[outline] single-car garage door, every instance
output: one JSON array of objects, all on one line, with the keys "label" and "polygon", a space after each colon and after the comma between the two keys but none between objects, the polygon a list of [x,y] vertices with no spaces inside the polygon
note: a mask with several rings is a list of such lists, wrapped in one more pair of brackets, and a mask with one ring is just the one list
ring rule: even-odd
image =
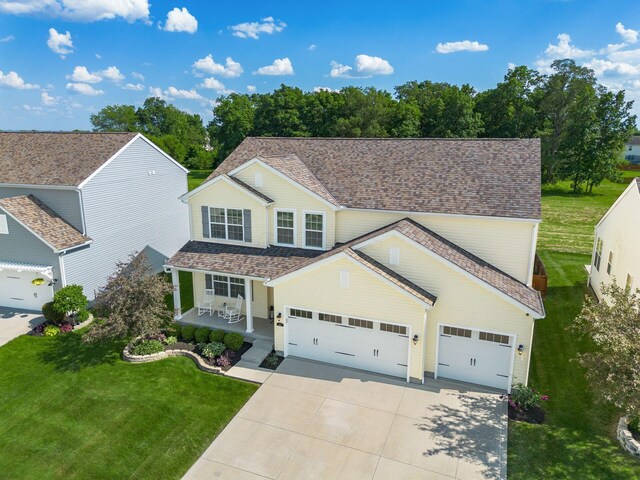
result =
[{"label": "single-car garage door", "polygon": [[504,390],[508,390],[511,378],[511,369],[513,354],[513,337],[506,334],[499,334],[452,326],[441,326],[439,334],[438,359],[438,377],[444,377],[487,386]]},{"label": "single-car garage door", "polygon": [[40,285],[35,285],[31,282],[37,278],[42,278],[42,274],[35,272],[8,270],[3,270],[0,270],[0,306],[28,310],[40,310],[43,304],[52,300],[53,296],[53,288],[49,285],[49,281],[46,281]]},{"label": "single-car garage door", "polygon": [[290,309],[287,322],[285,354],[400,377],[407,379],[409,341],[409,327],[395,324],[356,318],[343,315],[336,315],[299,309]]}]

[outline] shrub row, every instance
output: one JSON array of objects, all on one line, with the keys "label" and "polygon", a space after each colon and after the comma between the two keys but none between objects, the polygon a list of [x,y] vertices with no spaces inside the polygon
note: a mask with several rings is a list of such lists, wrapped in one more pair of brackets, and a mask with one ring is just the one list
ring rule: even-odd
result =
[{"label": "shrub row", "polygon": [[191,325],[180,326],[174,323],[168,330],[168,335],[178,337],[186,342],[207,343],[213,343],[224,344],[227,350],[235,351],[239,350],[243,345],[244,339],[241,334],[232,332],[226,332],[222,330],[212,330],[206,327],[197,328]]}]

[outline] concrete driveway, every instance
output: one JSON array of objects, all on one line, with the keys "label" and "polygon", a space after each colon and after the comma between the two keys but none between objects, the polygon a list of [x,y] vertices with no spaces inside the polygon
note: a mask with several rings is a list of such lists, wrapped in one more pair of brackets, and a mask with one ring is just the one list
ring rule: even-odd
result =
[{"label": "concrete driveway", "polygon": [[384,377],[318,363],[287,358],[227,426],[184,477],[189,480],[202,479],[350,479],[502,479],[506,478],[506,446],[507,424],[506,405],[497,394],[458,383],[431,380],[423,386],[410,385]]},{"label": "concrete driveway", "polygon": [[45,321],[45,318],[39,313],[7,308],[8,307],[0,307],[0,347],[13,339],[21,335],[28,333],[32,328]]}]

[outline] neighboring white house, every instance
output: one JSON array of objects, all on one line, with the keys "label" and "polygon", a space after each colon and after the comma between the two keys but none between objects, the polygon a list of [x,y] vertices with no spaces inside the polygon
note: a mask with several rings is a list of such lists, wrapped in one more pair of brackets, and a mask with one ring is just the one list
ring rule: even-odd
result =
[{"label": "neighboring white house", "polygon": [[626,160],[633,164],[640,164],[640,136],[632,136],[625,145],[624,152],[625,161]]},{"label": "neighboring white house", "polygon": [[600,300],[604,298],[601,290],[602,284],[610,284],[614,279],[619,286],[626,286],[633,289],[640,288],[640,178],[635,178],[602,218],[596,226],[594,244],[591,265],[587,267],[589,271],[589,283]]}]

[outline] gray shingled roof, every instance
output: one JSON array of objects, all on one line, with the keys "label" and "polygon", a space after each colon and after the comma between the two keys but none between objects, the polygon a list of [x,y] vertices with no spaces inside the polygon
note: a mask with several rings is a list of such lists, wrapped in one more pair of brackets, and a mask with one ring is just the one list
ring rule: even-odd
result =
[{"label": "gray shingled roof", "polygon": [[541,219],[540,192],[540,139],[387,139],[317,138],[285,138],[249,137],[244,140],[213,173],[209,178],[231,171],[255,157],[263,158],[273,167],[318,193],[322,188],[340,205],[355,208]]},{"label": "gray shingled roof", "polygon": [[42,202],[33,195],[26,196],[22,195],[0,199],[0,207],[15,218],[25,226],[34,232],[56,249],[60,251],[86,244],[92,239],[85,236],[68,223]]},{"label": "gray shingled roof", "polygon": [[54,132],[0,132],[0,183],[44,185],[76,186],[81,183],[138,134],[134,133],[88,133]]}]

